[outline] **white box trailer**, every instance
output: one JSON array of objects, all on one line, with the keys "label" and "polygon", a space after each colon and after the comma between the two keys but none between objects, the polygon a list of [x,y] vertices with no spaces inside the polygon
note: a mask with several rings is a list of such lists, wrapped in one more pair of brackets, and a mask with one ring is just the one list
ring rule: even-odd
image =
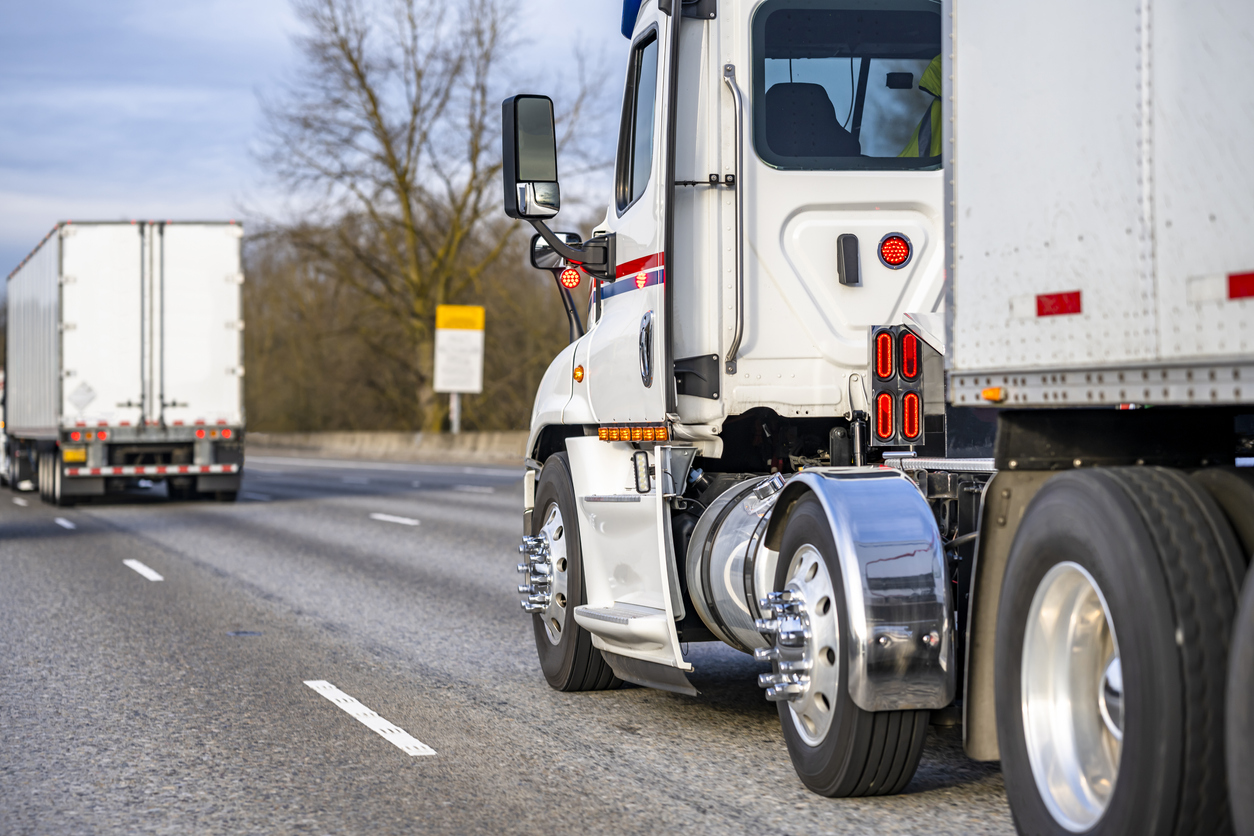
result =
[{"label": "white box trailer", "polygon": [[207,494],[233,500],[242,475],[244,421],[242,395],[241,227],[234,223],[123,222],[115,223],[59,223],[8,278],[5,426],[7,437],[5,464],[11,484],[38,488],[45,499],[58,504],[127,487],[139,479],[166,480],[173,498]]},{"label": "white box trailer", "polygon": [[1020,832],[1225,833],[1234,827],[1224,780],[1225,749],[1233,767],[1230,785],[1238,833],[1254,833],[1250,670],[1228,696],[1230,731],[1225,732],[1225,679],[1238,597],[1254,547],[1254,472],[1234,465],[1250,456],[1254,433],[1254,168],[1247,145],[1254,123],[1254,89],[1240,81],[1254,73],[1254,5],[1242,0],[1062,0],[1043,6],[994,0],[945,0],[946,265],[948,273],[948,396],[951,403],[997,410],[996,473],[984,492],[970,588],[964,709],[967,752],[978,759],[1000,759]]}]

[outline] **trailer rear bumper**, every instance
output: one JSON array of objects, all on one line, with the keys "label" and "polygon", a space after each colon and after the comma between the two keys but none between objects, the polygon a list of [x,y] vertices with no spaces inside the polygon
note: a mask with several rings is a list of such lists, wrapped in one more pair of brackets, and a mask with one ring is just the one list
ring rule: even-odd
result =
[{"label": "trailer rear bumper", "polygon": [[197,465],[163,465],[84,467],[66,467],[63,474],[69,478],[117,476],[199,476],[225,474],[238,474],[242,468],[242,464],[235,463],[231,464]]}]

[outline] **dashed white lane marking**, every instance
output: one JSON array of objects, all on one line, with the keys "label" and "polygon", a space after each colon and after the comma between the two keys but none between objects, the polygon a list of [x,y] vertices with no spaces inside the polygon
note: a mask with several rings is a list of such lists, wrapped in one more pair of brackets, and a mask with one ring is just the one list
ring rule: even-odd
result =
[{"label": "dashed white lane marking", "polygon": [[381,513],[372,513],[368,516],[374,520],[404,525],[411,526],[418,526],[420,521],[412,518],[397,516]]},{"label": "dashed white lane marking", "polygon": [[54,520],[57,525],[70,530],[76,529],[76,524],[62,517],[58,517]]},{"label": "dashed white lane marking", "polygon": [[127,559],[123,561],[124,564],[150,581],[164,581],[163,576],[141,562],[134,559]]},{"label": "dashed white lane marking", "polygon": [[410,756],[429,756],[438,754],[433,749],[383,718],[360,702],[328,682],[320,681],[305,681],[304,684],[314,690]]},{"label": "dashed white lane marking", "polygon": [[25,498],[15,497],[12,500],[14,504],[23,507],[28,507],[28,502]]},{"label": "dashed white lane marking", "polygon": [[239,494],[240,497],[245,499],[257,501],[267,502],[271,500],[271,496],[267,494],[254,492],[244,491]]},{"label": "dashed white lane marking", "polygon": [[453,488],[453,490],[463,492],[481,494],[493,494],[495,490],[491,487],[484,486],[458,485]]}]

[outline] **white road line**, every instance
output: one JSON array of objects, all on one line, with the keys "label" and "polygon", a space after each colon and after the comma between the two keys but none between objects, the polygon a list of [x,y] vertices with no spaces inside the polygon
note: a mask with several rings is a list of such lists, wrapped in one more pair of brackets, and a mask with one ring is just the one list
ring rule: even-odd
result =
[{"label": "white road line", "polygon": [[494,488],[485,486],[458,485],[453,488],[454,491],[479,494],[494,494]]},{"label": "white road line", "polygon": [[14,504],[23,507],[28,507],[28,502],[25,498],[15,497],[12,500]]},{"label": "white road line", "polygon": [[141,562],[134,559],[127,559],[123,561],[124,565],[138,573],[147,579],[155,582],[164,580],[163,576]]},{"label": "white road line", "polygon": [[54,520],[57,525],[70,530],[76,529],[76,524],[62,517],[58,517]]},{"label": "white road line", "polygon": [[258,501],[267,502],[271,500],[271,496],[267,494],[245,491],[238,494],[241,498]]},{"label": "white road line", "polygon": [[419,526],[421,521],[411,518],[380,513],[372,513],[368,516],[374,520],[399,524],[410,526]]},{"label": "white road line", "polygon": [[357,700],[326,681],[305,681],[304,684],[314,690],[410,756],[430,756],[438,754],[433,749],[415,738],[402,729],[392,724]]}]

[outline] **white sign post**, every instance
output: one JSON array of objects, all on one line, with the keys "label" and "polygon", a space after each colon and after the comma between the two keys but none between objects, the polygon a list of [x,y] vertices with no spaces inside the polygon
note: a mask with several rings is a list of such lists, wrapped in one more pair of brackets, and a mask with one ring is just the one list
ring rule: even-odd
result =
[{"label": "white sign post", "polygon": [[434,392],[450,394],[450,421],[452,433],[460,433],[460,393],[481,393],[483,372],[485,309],[479,306],[440,305],[437,307],[434,356]]}]

